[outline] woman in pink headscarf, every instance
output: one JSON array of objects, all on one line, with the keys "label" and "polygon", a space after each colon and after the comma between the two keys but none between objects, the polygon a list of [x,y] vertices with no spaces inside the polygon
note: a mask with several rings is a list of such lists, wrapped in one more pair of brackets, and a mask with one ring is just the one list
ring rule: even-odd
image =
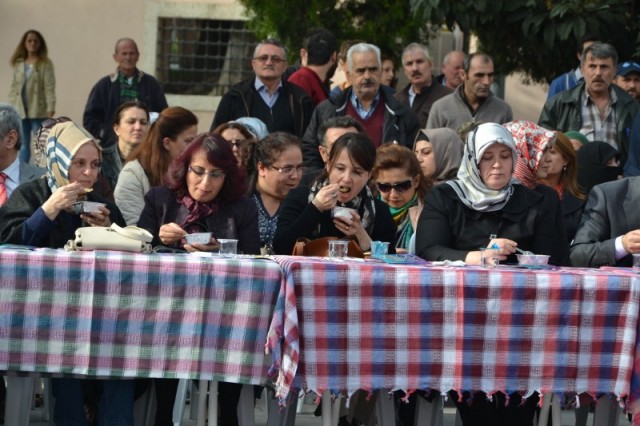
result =
[{"label": "woman in pink headscarf", "polygon": [[548,208],[555,212],[556,218],[555,222],[558,235],[562,236],[562,241],[567,242],[562,248],[563,258],[563,264],[570,265],[568,240],[566,234],[559,197],[555,190],[538,181],[546,178],[548,173],[548,163],[546,159],[549,148],[554,145],[558,132],[549,130],[528,121],[512,121],[503,125],[511,133],[516,143],[518,158],[513,176],[519,180],[522,185],[546,196],[548,203]]}]

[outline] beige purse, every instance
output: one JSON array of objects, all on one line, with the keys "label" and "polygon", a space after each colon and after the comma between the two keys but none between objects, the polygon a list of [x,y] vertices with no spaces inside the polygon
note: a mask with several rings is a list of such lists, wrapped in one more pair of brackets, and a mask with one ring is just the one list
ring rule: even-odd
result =
[{"label": "beige purse", "polygon": [[144,229],[134,226],[121,227],[115,223],[108,227],[84,227],[78,228],[75,232],[75,239],[68,241],[64,248],[67,251],[80,251],[107,250],[150,253],[152,248],[151,243],[153,237],[149,232]]}]

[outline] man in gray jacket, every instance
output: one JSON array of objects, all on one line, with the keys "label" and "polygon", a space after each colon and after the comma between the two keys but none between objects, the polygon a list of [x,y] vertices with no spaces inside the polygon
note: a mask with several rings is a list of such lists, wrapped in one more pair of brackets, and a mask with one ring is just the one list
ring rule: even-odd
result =
[{"label": "man in gray jacket", "polygon": [[365,43],[360,43],[351,47],[347,53],[348,78],[352,86],[346,89],[333,99],[327,99],[319,104],[312,115],[310,123],[304,135],[302,144],[304,163],[306,167],[318,169],[324,166],[319,150],[318,128],[323,122],[332,117],[349,115],[362,125],[365,131],[376,147],[384,143],[396,142],[411,149],[416,135],[419,129],[418,119],[408,106],[394,98],[392,89],[380,84],[382,73],[380,51],[377,46]]},{"label": "man in gray jacket", "polygon": [[489,55],[477,52],[466,56],[463,65],[463,83],[452,93],[436,101],[431,108],[426,127],[430,129],[447,127],[456,131],[462,126],[470,122],[492,122],[500,124],[512,121],[513,116],[511,107],[501,99],[493,95],[490,88],[494,80],[494,65],[493,60]]}]

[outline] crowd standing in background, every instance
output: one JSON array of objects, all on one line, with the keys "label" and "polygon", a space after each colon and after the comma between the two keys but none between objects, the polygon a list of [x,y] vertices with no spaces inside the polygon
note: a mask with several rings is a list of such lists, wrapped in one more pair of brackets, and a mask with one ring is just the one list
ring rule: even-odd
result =
[{"label": "crowd standing in background", "polygon": [[[398,88],[393,56],[382,55],[378,47],[363,40],[337,40],[329,30],[315,29],[306,36],[301,51],[301,68],[289,67],[285,46],[275,38],[260,41],[249,59],[255,76],[235,84],[222,97],[208,133],[198,134],[198,121],[194,113],[178,105],[168,106],[162,87],[154,77],[136,68],[140,53],[134,39],[117,39],[113,56],[118,68],[88,89],[82,127],[67,117],[55,119],[55,76],[44,38],[35,29],[25,32],[10,60],[13,72],[8,104],[0,104],[0,242],[61,248],[80,226],[137,225],[152,233],[154,246],[165,252],[217,251],[219,237],[238,239],[238,250],[246,254],[290,254],[298,238],[340,237],[352,239],[366,252],[376,240],[390,243],[390,253],[414,253],[429,261],[452,260],[479,265],[482,248],[495,248],[499,262],[515,263],[516,248],[549,255],[551,264],[565,266],[630,266],[633,253],[640,253],[640,219],[633,215],[640,193],[640,129],[640,64],[629,60],[620,63],[615,48],[590,34],[577,42],[578,67],[552,81],[538,124],[514,119],[510,105],[490,91],[496,74],[493,58],[482,52],[451,51],[443,58],[440,76],[435,76],[428,47],[410,42],[399,56],[408,85]],[[54,380],[55,424],[82,424],[91,412],[132,425],[133,381],[109,380],[101,382],[102,394],[93,407],[83,398],[84,379]],[[503,424],[531,424],[538,394],[526,397],[495,394],[498,405],[465,391],[458,405],[464,425],[481,425],[498,417]],[[220,384],[221,425],[236,426],[240,384]],[[177,381],[157,381],[157,424],[170,424]],[[106,205],[93,214],[74,215],[69,207],[78,200],[100,201]],[[189,244],[184,236],[205,230],[215,235],[205,244]],[[330,90],[330,80],[337,68],[346,72],[346,82]],[[115,204],[102,197],[114,189]]]}]

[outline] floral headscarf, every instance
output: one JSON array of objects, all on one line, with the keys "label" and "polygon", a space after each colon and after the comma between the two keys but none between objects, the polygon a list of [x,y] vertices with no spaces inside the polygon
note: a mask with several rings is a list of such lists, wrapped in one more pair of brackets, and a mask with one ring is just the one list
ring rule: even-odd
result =
[{"label": "floral headscarf", "polygon": [[537,184],[536,177],[539,165],[545,150],[552,145],[555,141],[557,133],[539,126],[537,124],[527,121],[512,121],[503,125],[512,135],[515,141],[519,159],[516,164],[514,175],[523,185],[532,190]]},{"label": "floral headscarf", "polygon": [[453,187],[453,188],[463,204],[475,211],[488,212],[501,210],[508,201],[513,193],[513,177],[504,188],[494,190],[487,187],[481,179],[479,167],[479,162],[484,152],[493,144],[503,144],[511,150],[513,155],[513,164],[515,165],[517,158],[515,143],[510,133],[501,125],[494,123],[485,123],[480,125],[468,134],[463,157],[456,179],[444,183]]}]

